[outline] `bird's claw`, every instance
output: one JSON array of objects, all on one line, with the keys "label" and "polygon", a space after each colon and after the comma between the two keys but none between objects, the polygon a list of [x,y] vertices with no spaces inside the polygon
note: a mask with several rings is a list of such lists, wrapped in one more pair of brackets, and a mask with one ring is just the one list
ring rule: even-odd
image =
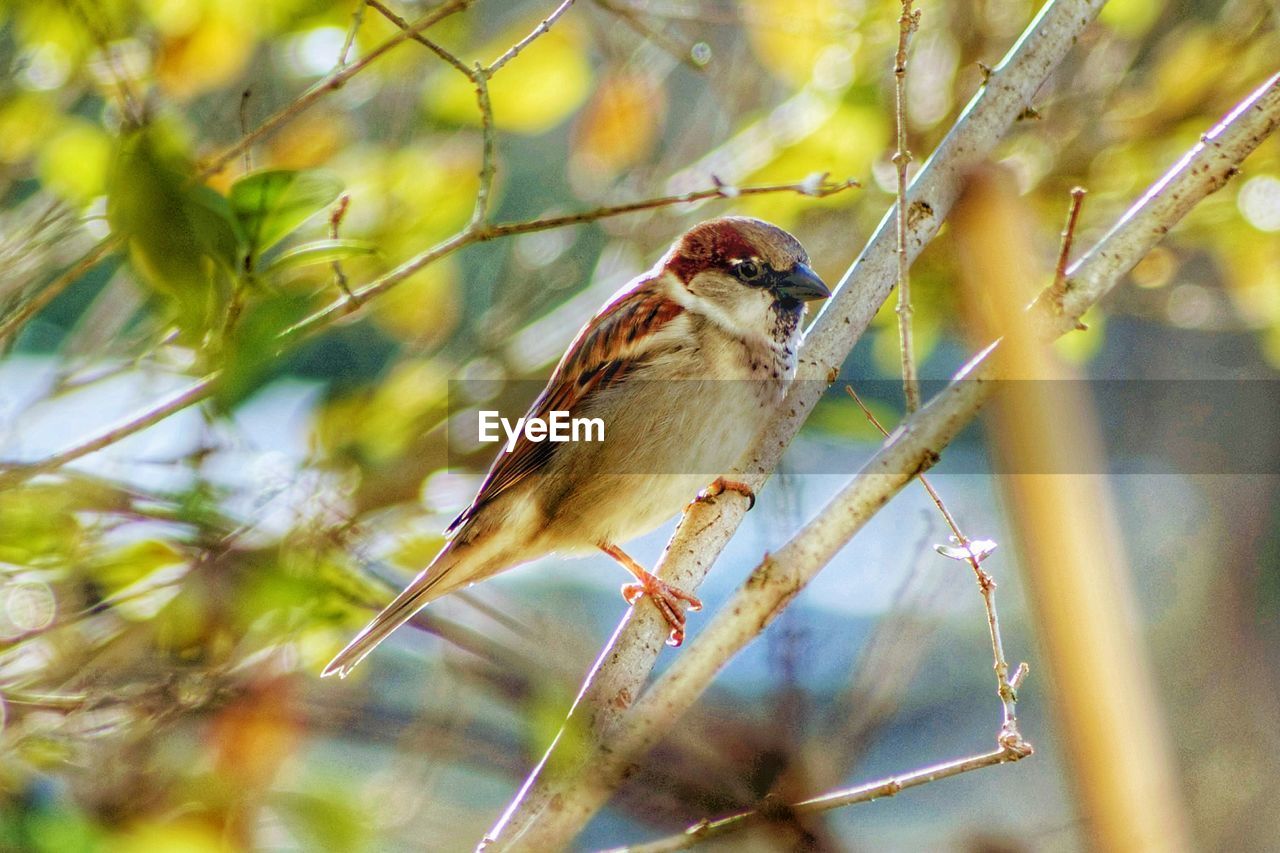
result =
[{"label": "bird's claw", "polygon": [[737,492],[748,499],[748,505],[747,510],[749,511],[755,506],[756,498],[754,491],[751,486],[741,481],[728,479],[724,477],[718,477],[698,494],[690,505],[709,501],[727,491]]},{"label": "bird's claw", "polygon": [[682,644],[685,634],[686,618],[680,604],[685,603],[691,611],[702,610],[702,603],[698,598],[651,575],[648,581],[626,584],[621,589],[622,595],[629,605],[634,606],[642,596],[648,596],[671,629],[666,644],[677,648]]}]

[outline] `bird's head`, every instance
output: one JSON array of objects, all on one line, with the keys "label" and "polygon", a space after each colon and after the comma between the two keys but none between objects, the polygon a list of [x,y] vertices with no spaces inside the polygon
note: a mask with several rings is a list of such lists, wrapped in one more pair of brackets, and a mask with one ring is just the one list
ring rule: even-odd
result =
[{"label": "bird's head", "polygon": [[830,297],[830,291],[809,265],[808,255],[797,239],[785,230],[761,220],[747,217],[723,217],[702,222],[683,234],[663,259],[663,269],[678,279],[690,293],[729,324],[739,328],[757,327],[768,316],[800,318],[806,302]]}]

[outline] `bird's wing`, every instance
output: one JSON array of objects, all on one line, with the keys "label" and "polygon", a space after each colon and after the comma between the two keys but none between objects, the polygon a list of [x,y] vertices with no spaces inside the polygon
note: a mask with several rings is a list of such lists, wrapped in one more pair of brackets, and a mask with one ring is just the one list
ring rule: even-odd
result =
[{"label": "bird's wing", "polygon": [[[667,293],[669,284],[663,277],[649,276],[625,290],[580,330],[554,371],[547,385],[532,405],[526,417],[546,418],[551,411],[577,411],[595,395],[620,383],[634,370],[669,347],[659,336],[685,309]],[[449,525],[448,532],[453,533],[469,521],[477,511],[547,464],[558,447],[557,442],[529,442],[522,430],[511,452],[500,451],[472,504]]]}]

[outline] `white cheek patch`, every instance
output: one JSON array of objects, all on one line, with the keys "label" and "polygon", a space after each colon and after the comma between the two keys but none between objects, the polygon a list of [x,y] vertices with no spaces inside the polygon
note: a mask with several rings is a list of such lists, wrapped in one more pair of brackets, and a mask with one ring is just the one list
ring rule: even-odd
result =
[{"label": "white cheek patch", "polygon": [[[744,285],[730,278],[726,283],[725,292],[732,293],[732,299],[716,300],[696,294],[684,287],[678,288],[679,293],[672,296],[687,310],[701,314],[723,330],[733,335],[746,338],[758,337],[767,333],[767,320],[774,296],[765,288]],[[694,278],[695,282],[708,273],[701,273]]]}]

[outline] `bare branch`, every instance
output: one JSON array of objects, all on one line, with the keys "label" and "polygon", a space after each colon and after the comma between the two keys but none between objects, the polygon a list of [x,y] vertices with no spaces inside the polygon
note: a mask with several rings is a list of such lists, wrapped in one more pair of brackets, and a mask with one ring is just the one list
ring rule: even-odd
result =
[{"label": "bare branch", "polygon": [[248,147],[270,136],[328,94],[340,88],[350,79],[386,53],[443,19],[466,8],[473,0],[448,0],[450,1],[432,10],[357,60],[332,72],[312,86],[296,99],[272,115],[256,128],[212,158],[200,172],[200,177],[205,178],[222,170],[227,164]]},{"label": "bare branch", "polygon": [[712,188],[673,195],[657,197],[619,205],[602,207],[580,213],[522,222],[492,225],[486,232],[493,236],[505,236],[551,229],[641,211],[714,199],[726,199],[783,192],[791,192],[816,198],[824,198],[861,185],[854,178],[836,182],[826,181],[825,177],[817,185],[808,180],[796,183],[769,184],[739,187],[732,187],[718,183]]},{"label": "bare branch", "polygon": [[549,30],[554,23],[573,5],[574,0],[562,0],[559,6],[545,19],[527,35],[481,71],[485,77],[491,77],[506,64],[513,59],[531,43]]},{"label": "bare branch", "polygon": [[119,247],[122,241],[118,235],[110,235],[97,243],[73,265],[15,309],[0,321],[0,346],[17,333],[25,324],[58,296],[69,286],[82,277],[104,258]]},{"label": "bare branch", "polygon": [[1250,151],[1275,130],[1280,99],[1280,73],[1264,83],[1211,130],[1141,198],[1085,257],[1069,268],[1059,313],[1063,323],[1070,322],[1072,326],[1057,325],[1059,334],[1070,330],[1088,307],[1102,296],[1119,276],[1124,275],[1166,235],[1169,229],[1207,195],[1219,189],[1238,173],[1238,165]]},{"label": "bare branch", "polygon": [[[924,473],[916,476],[942,515],[961,549],[965,552],[965,561],[971,566],[984,601],[993,653],[994,669],[997,682],[997,695],[1001,698],[1003,718],[997,741],[1006,749],[1019,753],[1019,758],[1032,754],[1032,748],[1023,738],[1017,723],[1016,706],[1017,700],[1016,687],[1009,675],[1009,666],[1005,656],[995,597],[996,582],[981,566],[981,558],[974,550],[970,539],[964,534],[939,494]],[[889,433],[851,387],[846,386],[846,390],[876,429],[887,439]],[[1019,684],[1030,670],[1026,663],[1020,663],[1015,672]]]},{"label": "bare branch", "polygon": [[[997,68],[911,184],[907,209],[920,212],[907,222],[907,254],[913,259],[935,234],[954,203],[970,170],[986,159],[1106,0],[1056,0],[1047,4]],[[829,383],[894,286],[897,256],[895,215],[890,210],[857,260],[852,264],[806,336],[798,357],[797,380],[787,398],[742,465],[740,478],[759,491]],[[626,713],[631,698],[639,695],[664,645],[665,623],[651,607],[629,609],[589,676],[570,713],[576,731],[587,733],[594,743],[603,743]],[[695,505],[682,518],[655,571],[668,582],[690,591],[696,588],[742,520],[746,502],[728,500]],[[554,779],[543,772],[560,741],[556,740],[488,835],[500,848],[517,838],[541,813],[557,789],[586,767],[587,754],[556,755]]]},{"label": "bare branch", "polygon": [[920,393],[914,353],[912,318],[913,311],[910,294],[910,261],[907,251],[907,173],[912,157],[906,145],[906,88],[907,54],[910,36],[919,26],[920,13],[912,10],[913,0],[901,0],[902,10],[899,19],[899,33],[894,66],[895,90],[896,150],[892,159],[896,169],[896,229],[898,268],[898,302],[896,307],[899,323],[902,377],[907,414],[916,411],[920,405]]},{"label": "bare branch", "polygon": [[335,66],[340,69],[347,65],[349,55],[359,31],[363,23],[364,14],[368,3],[364,0],[357,0],[355,8],[352,13],[351,22],[349,26]]},{"label": "bare branch", "polygon": [[[694,192],[654,198],[613,206],[606,206],[574,214],[487,226],[474,225],[406,261],[396,268],[354,292],[355,297],[365,302],[389,290],[408,277],[441,258],[471,244],[514,235],[553,229],[641,211],[711,199],[784,192],[794,192],[820,198],[837,193],[858,185],[856,181],[849,180],[842,182],[821,184],[816,188],[807,182],[731,188],[721,186]],[[284,333],[283,337],[290,340],[300,335],[310,334],[330,324],[334,317],[350,313],[345,300],[340,300],[305,319]]]},{"label": "bare branch", "polygon": [[820,813],[846,806],[891,797],[904,790],[981,769],[1019,760],[1026,756],[1012,749],[1003,748],[990,752],[939,764],[858,786],[835,791],[791,804],[768,807],[736,814],[712,821],[703,821],[690,827],[683,832],[650,842],[616,849],[614,853],[666,853],[689,848],[708,840],[763,823],[780,814],[799,816]]},{"label": "bare branch", "polygon": [[[474,67],[469,67],[457,56],[418,32],[410,32],[410,38],[427,48],[462,74],[471,82],[476,92],[477,104],[481,121],[482,155],[479,183],[470,228],[475,228],[487,219],[491,191],[496,172],[495,127],[488,87],[489,72],[477,63]],[[409,32],[412,26],[378,0],[365,0],[368,4],[403,31]]]},{"label": "bare branch", "polygon": [[883,507],[887,500],[937,459],[934,448],[945,446],[967,422],[949,416],[952,411],[978,402],[987,395],[980,390],[988,381],[956,381],[902,424],[894,440],[885,444],[835,497],[782,547],[762,560],[745,581],[662,676],[638,698],[622,723],[611,730],[607,741],[589,752],[582,775],[572,784],[556,791],[556,810],[546,812],[513,842],[524,849],[560,849],[566,846],[590,817],[605,803],[635,760],[654,746],[703,692],[726,662],[764,630],[830,559]]},{"label": "bare branch", "polygon": [[1056,305],[1060,303],[1066,287],[1067,268],[1069,263],[1071,249],[1083,199],[1087,191],[1079,186],[1071,190],[1071,201],[1065,225],[1061,235],[1060,251],[1056,266],[1053,284],[1049,296]]},{"label": "bare branch", "polygon": [[[546,812],[513,841],[531,849],[557,849],[566,845],[608,798],[637,758],[653,747],[703,691],[723,665],[771,622],[799,591],[904,484],[935,461],[938,453],[977,413],[990,394],[996,371],[990,355],[998,345],[992,343],[965,366],[948,387],[901,425],[892,438],[821,512],[775,554],[766,556],[740,588],[671,667],[635,703],[622,724],[609,729],[607,740],[586,751],[580,777],[555,791],[556,810]],[[1095,247],[1069,271],[1068,308],[1046,329],[1051,336],[1073,328],[1082,313],[1119,281],[1188,210],[1238,172],[1238,164],[1280,125],[1280,73],[1258,88],[1156,184]],[[1020,667],[1009,681],[1011,689],[1024,678]],[[1031,310],[1046,303],[1042,297]]]},{"label": "bare branch", "polygon": [[217,373],[201,380],[182,392],[134,417],[126,420],[89,440],[48,457],[38,463],[10,466],[0,470],[0,488],[10,487],[38,475],[53,471],[71,462],[98,451],[147,428],[184,409],[210,396],[216,386]]}]

